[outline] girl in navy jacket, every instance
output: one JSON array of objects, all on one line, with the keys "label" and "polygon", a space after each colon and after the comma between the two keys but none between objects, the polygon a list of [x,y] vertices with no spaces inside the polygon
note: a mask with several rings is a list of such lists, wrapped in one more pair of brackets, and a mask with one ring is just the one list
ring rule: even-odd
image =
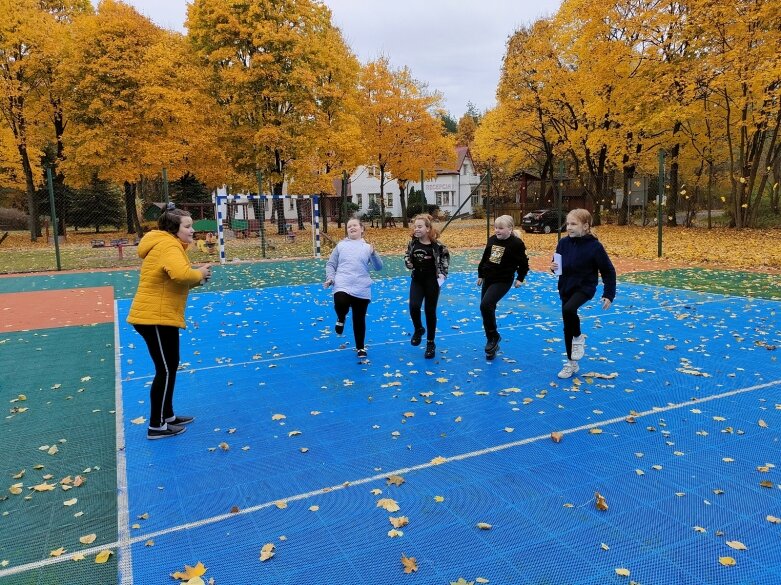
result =
[{"label": "girl in navy jacket", "polygon": [[616,272],[603,246],[591,232],[592,216],[586,209],[575,209],[568,213],[566,220],[567,237],[560,240],[556,249],[558,257],[554,257],[550,267],[552,272],[559,274],[558,289],[562,304],[562,312],[566,352],[568,360],[558,374],[558,378],[569,378],[579,371],[578,361],[585,355],[585,339],[582,334],[578,309],[595,296],[599,275],[603,282],[602,307],[604,311],[611,306],[616,294]]}]

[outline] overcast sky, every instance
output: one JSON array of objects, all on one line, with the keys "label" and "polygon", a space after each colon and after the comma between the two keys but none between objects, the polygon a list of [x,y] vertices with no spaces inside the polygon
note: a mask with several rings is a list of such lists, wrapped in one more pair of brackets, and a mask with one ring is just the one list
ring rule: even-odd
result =
[{"label": "overcast sky", "polygon": [[[519,26],[531,24],[539,18],[553,15],[558,9],[562,0],[324,0],[332,11],[334,24],[340,27],[348,44],[363,63],[386,55],[394,67],[408,66],[415,78],[443,94],[446,108],[456,120],[466,111],[467,103],[471,101],[480,111],[493,107],[506,40]],[[185,33],[186,0],[124,0],[160,26]]]}]

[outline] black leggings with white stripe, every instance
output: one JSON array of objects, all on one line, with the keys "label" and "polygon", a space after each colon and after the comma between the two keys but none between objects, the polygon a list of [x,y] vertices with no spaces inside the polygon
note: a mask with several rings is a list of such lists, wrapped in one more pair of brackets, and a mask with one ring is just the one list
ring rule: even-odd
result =
[{"label": "black leggings with white stripe", "polygon": [[173,400],[175,380],[180,358],[180,338],[179,328],[174,326],[152,325],[142,325],[134,324],[133,326],[139,334],[143,337],[155,366],[155,373],[150,392],[150,414],[149,427],[156,428],[162,427],[166,419],[174,418]]}]

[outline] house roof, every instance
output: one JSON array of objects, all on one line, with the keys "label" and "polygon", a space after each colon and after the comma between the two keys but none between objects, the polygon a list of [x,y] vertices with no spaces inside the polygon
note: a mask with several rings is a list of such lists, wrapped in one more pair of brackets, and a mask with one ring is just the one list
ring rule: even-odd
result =
[{"label": "house roof", "polygon": [[471,154],[467,146],[456,146],[456,153],[457,163],[455,169],[451,168],[443,168],[437,169],[437,174],[460,174],[461,169],[465,160],[467,156],[471,159]]}]

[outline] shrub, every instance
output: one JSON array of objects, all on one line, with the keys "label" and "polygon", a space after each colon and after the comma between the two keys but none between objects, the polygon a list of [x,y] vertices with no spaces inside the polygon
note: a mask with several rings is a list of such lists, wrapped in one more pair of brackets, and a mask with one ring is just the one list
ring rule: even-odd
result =
[{"label": "shrub", "polygon": [[7,230],[26,230],[29,226],[29,216],[21,211],[11,208],[0,208],[0,229]]}]

